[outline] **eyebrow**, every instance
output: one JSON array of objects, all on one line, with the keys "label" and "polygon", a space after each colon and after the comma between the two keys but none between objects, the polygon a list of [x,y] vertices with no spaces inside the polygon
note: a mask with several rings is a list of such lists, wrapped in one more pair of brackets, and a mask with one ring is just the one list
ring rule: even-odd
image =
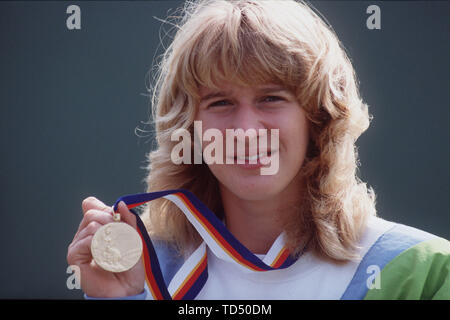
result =
[{"label": "eyebrow", "polygon": [[229,93],[221,91],[217,92],[215,92],[208,94],[204,96],[200,99],[200,102],[202,102],[215,98],[219,97],[223,97],[229,94]]},{"label": "eyebrow", "polygon": [[[257,89],[258,94],[263,94],[281,92],[289,92],[289,90],[282,86],[270,86],[266,87],[264,87]],[[213,92],[204,96],[200,99],[200,103],[214,98],[227,96],[231,93],[223,91],[219,91],[217,92]]]}]

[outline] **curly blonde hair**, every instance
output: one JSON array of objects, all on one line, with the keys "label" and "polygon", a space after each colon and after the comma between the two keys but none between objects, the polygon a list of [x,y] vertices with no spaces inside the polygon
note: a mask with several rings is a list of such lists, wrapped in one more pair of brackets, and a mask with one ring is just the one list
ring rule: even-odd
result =
[{"label": "curly blonde hair", "polygon": [[[224,215],[217,181],[206,165],[174,164],[169,157],[175,144],[170,138],[172,131],[182,127],[193,133],[193,123],[199,101],[199,86],[215,88],[225,79],[241,85],[253,85],[271,83],[283,84],[295,94],[310,123],[310,139],[307,156],[302,167],[304,189],[298,209],[286,222],[287,243],[292,254],[297,255],[306,244],[316,253],[337,262],[358,259],[358,243],[369,216],[376,215],[374,191],[357,177],[358,156],[355,141],[368,127],[371,119],[367,106],[360,97],[354,70],[345,50],[332,30],[308,4],[296,1],[260,1],[248,0],[228,1],[207,0],[186,2],[180,14],[168,20],[176,32],[173,40],[160,58],[151,89],[152,119],[157,147],[148,154],[148,174],[145,179],[149,192],[171,189],[184,188],[192,192],[222,219]],[[158,198],[143,208],[142,217],[151,235],[174,243],[182,254],[202,241],[200,236],[176,206],[168,200]]]}]

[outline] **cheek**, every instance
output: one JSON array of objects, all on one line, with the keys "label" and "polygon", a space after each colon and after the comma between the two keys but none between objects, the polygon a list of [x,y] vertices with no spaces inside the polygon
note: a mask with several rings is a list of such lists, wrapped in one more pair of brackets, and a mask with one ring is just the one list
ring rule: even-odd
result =
[{"label": "cheek", "polygon": [[224,121],[220,121],[220,119],[209,117],[199,117],[195,120],[194,124],[194,129],[198,137],[203,140],[202,143],[202,149],[204,149],[208,144],[212,142],[212,140],[208,141],[204,140],[205,136],[221,136],[222,140],[223,146],[225,146],[225,141],[226,127]]},{"label": "cheek", "polygon": [[282,147],[284,146],[289,155],[296,158],[300,157],[304,158],[306,151],[308,147],[309,139],[309,125],[303,111],[295,115],[285,118],[289,119],[283,123],[280,130],[280,135]]},{"label": "cheek", "polygon": [[224,116],[219,114],[206,112],[202,110],[197,113],[195,120],[201,123],[204,131],[211,128],[219,129],[220,130],[225,128],[227,124],[227,117]]}]

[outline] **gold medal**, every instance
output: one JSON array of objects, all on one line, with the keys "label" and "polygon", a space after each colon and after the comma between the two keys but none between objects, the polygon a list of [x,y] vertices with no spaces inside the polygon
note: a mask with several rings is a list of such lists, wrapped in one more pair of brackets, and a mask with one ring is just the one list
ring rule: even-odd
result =
[{"label": "gold medal", "polygon": [[120,214],[114,213],[114,221],[103,226],[97,230],[93,237],[91,244],[91,251],[94,261],[104,270],[117,273],[126,271],[134,267],[141,257],[143,248],[142,241],[137,231],[129,225],[120,221]]}]

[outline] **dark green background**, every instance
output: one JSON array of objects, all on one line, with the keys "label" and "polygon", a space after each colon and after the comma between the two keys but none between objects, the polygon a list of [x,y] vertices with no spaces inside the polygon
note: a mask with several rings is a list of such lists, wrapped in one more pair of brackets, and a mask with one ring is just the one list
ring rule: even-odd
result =
[{"label": "dark green background", "polygon": [[[145,79],[160,43],[161,23],[153,17],[164,18],[182,2],[176,1],[116,2],[0,2],[0,101],[1,105],[0,128],[1,233],[0,298],[81,298],[81,290],[68,290],[66,286],[67,248],[81,220],[81,200],[92,194],[110,205],[121,195],[144,191],[145,155],[152,147],[152,137],[137,138],[134,128],[149,129],[141,123],[148,120],[149,108]],[[450,224],[448,216],[449,181],[449,71],[448,2],[366,2],[320,1],[312,3],[331,23],[350,55],[358,76],[362,95],[374,117],[371,127],[358,141],[361,164],[360,176],[376,190],[379,216],[450,238]],[[82,30],[69,31],[66,27],[66,9],[70,3],[81,7]],[[372,3],[381,7],[381,30],[368,30],[365,25],[367,8]]]}]

